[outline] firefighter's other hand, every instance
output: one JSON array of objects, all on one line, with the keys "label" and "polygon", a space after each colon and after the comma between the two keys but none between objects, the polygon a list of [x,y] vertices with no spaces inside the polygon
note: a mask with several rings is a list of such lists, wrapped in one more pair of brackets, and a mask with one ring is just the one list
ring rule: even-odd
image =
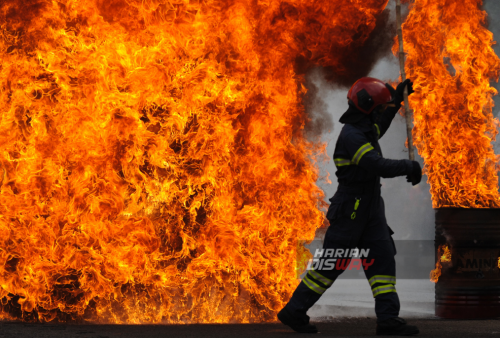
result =
[{"label": "firefighter's other hand", "polygon": [[422,171],[421,167],[419,163],[415,161],[412,161],[412,167],[413,165],[412,173],[406,176],[407,180],[407,182],[411,182],[413,186],[414,186],[420,183],[421,181],[422,175]]}]

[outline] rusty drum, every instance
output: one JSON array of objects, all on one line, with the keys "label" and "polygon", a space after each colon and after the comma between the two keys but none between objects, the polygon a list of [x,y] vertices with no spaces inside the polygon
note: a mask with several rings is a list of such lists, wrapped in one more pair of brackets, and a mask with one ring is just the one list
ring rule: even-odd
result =
[{"label": "rusty drum", "polygon": [[439,245],[448,244],[451,251],[451,262],[443,263],[441,274],[435,288],[435,315],[442,318],[465,319],[493,318],[500,317],[500,273],[497,260],[500,256],[500,209],[477,209],[443,208],[436,210],[436,233],[435,237],[436,261],[437,259]]}]

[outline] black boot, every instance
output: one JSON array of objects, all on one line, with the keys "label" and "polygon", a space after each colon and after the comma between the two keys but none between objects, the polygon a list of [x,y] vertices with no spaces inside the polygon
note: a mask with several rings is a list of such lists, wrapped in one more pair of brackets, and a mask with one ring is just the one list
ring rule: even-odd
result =
[{"label": "black boot", "polygon": [[419,332],[417,326],[407,325],[405,320],[396,316],[395,318],[391,318],[381,322],[377,323],[377,327],[376,332],[377,335],[385,335],[404,336],[408,336],[418,334]]},{"label": "black boot", "polygon": [[308,320],[301,318],[294,317],[285,307],[279,312],[277,316],[280,321],[284,324],[290,327],[295,331],[301,333],[317,333],[318,331],[315,325],[310,324]]}]

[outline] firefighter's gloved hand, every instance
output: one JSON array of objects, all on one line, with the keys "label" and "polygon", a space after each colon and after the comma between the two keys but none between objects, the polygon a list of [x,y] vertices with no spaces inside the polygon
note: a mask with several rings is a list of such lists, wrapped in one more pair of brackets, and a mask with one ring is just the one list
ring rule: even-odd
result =
[{"label": "firefighter's gloved hand", "polygon": [[403,102],[404,98],[403,94],[404,96],[405,87],[408,87],[408,96],[409,96],[415,92],[413,89],[413,82],[409,79],[407,79],[402,82],[396,87],[396,103],[400,103]]},{"label": "firefighter's gloved hand", "polygon": [[416,161],[412,161],[412,172],[408,175],[406,176],[407,180],[407,182],[411,182],[413,186],[414,186],[420,183],[421,182],[422,174],[422,170],[420,164]]}]

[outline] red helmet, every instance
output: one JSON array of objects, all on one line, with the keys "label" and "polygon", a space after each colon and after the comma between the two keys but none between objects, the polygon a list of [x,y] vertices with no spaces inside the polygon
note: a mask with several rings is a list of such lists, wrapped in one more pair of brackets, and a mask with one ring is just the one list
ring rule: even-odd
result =
[{"label": "red helmet", "polygon": [[391,94],[385,83],[377,79],[369,77],[363,77],[354,83],[347,95],[348,100],[352,102],[358,109],[364,113],[369,114],[378,106],[382,104],[392,103],[393,99],[394,99]]}]

